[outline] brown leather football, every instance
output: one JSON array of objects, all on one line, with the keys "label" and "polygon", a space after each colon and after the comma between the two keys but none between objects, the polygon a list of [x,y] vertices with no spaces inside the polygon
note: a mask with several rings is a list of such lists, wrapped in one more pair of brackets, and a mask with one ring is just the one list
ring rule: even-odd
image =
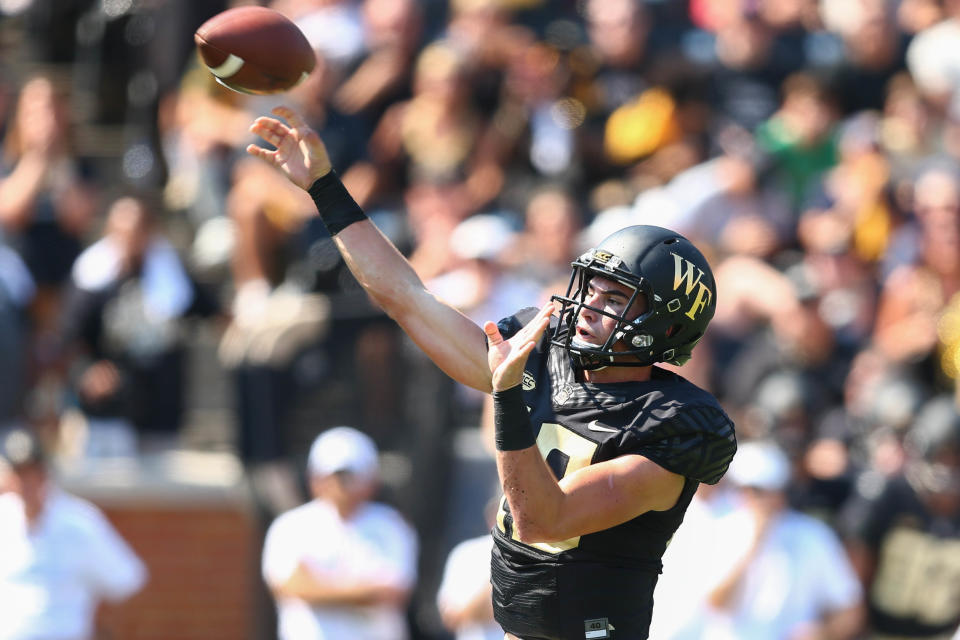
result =
[{"label": "brown leather football", "polygon": [[201,59],[219,83],[235,91],[254,94],[266,94],[283,92],[303,81],[314,68],[316,60],[314,51],[301,30],[289,19],[277,11],[262,6],[241,6],[224,11],[212,17],[196,30],[194,38]]}]

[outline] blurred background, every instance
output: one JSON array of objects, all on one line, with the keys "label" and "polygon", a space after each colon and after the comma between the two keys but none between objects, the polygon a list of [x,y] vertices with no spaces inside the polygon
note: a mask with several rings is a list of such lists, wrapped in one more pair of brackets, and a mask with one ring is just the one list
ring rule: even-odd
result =
[{"label": "blurred background", "polygon": [[[887,481],[923,467],[944,481],[922,485],[944,500],[908,525],[929,537],[922,560],[936,569],[887,582],[887,602],[894,583],[938,610],[899,612],[942,634],[864,625],[861,637],[941,637],[959,622],[960,454],[945,457],[937,445],[956,441],[960,321],[960,0],[278,0],[267,4],[297,22],[317,51],[317,68],[303,84],[281,96],[245,96],[218,86],[196,57],[192,32],[210,16],[239,3],[211,0],[0,0],[0,430],[27,426],[52,450],[60,485],[98,505],[149,568],[149,582],[129,603],[100,609],[98,638],[274,638],[277,621],[259,567],[264,531],[276,515],[307,499],[305,456],[314,437],[329,426],[351,425],[372,436],[381,452],[382,498],[410,521],[420,540],[418,578],[407,616],[412,639],[448,639],[435,600],[446,556],[455,543],[488,530],[483,508],[498,489],[481,396],[451,382],[367,299],[345,267],[306,195],[245,154],[251,120],[281,103],[296,107],[323,137],[342,180],[370,217],[405,254],[431,289],[478,321],[503,317],[565,289],[572,258],[618,227],[648,222],[686,234],[709,257],[718,281],[718,312],[682,375],[714,392],[736,423],[739,440],[775,440],[791,461],[790,504],[848,540],[864,538],[864,503],[878,496]],[[883,538],[873,526],[874,565],[884,555]],[[868,598],[880,571],[860,572]]]}]

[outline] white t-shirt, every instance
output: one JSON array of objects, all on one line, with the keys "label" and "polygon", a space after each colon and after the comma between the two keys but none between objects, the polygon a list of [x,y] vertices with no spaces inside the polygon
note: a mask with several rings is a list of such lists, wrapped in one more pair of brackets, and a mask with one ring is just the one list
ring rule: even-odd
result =
[{"label": "white t-shirt", "polygon": [[[487,534],[460,542],[453,548],[447,558],[443,576],[438,592],[437,601],[438,608],[442,611],[449,608],[460,609],[470,602],[482,590],[489,591],[491,570],[490,572],[493,535]],[[455,640],[503,640],[504,630],[492,619],[487,625],[475,624],[465,626],[456,633]]]},{"label": "white t-shirt", "polygon": [[[854,606],[863,598],[861,585],[836,534],[822,522],[799,512],[786,511],[775,521],[743,576],[741,586],[730,609],[709,609],[702,619],[677,637],[704,640],[768,640],[788,637],[799,625],[819,622],[825,613]],[[755,525],[752,514],[739,509],[720,520],[714,530],[716,541],[714,561],[704,572],[712,588],[739,563],[749,550]]]},{"label": "white t-shirt", "polygon": [[144,565],[98,509],[89,502],[56,489],[51,489],[45,508],[34,528],[28,531],[20,496],[13,493],[0,494],[0,640],[79,640],[91,637],[96,606],[101,599],[117,601],[129,597],[142,587],[147,575]]},{"label": "white t-shirt", "polygon": [[714,530],[715,524],[734,508],[731,498],[724,488],[718,488],[709,498],[703,498],[699,493],[694,496],[686,512],[682,523],[671,539],[662,559],[663,569],[655,588],[653,609],[649,635],[650,640],[672,640],[679,629],[684,628],[692,619],[702,615],[711,585],[704,573],[717,553],[723,553],[718,548]]},{"label": "white t-shirt", "polygon": [[[291,576],[301,562],[317,574],[333,576],[338,580],[373,580],[401,588],[411,588],[415,581],[418,546],[415,532],[396,510],[384,504],[367,503],[348,521],[343,520],[333,505],[321,500],[314,500],[280,515],[271,525],[265,539],[262,562],[263,575],[267,583],[273,586],[281,585]],[[296,598],[280,598],[277,603],[280,640],[404,640],[407,636],[405,613],[400,608],[387,606],[313,606]]]}]

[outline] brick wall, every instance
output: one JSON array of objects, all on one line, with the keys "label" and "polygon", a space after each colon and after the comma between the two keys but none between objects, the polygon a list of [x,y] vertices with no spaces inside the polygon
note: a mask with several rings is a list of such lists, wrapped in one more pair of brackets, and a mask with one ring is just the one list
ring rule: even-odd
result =
[{"label": "brick wall", "polygon": [[104,605],[99,616],[102,638],[112,640],[253,640],[261,636],[257,631],[263,617],[258,566],[259,558],[260,532],[251,514],[233,505],[101,505],[107,516],[146,564],[150,573],[149,582],[141,592],[122,605]]},{"label": "brick wall", "polygon": [[67,490],[97,505],[146,565],[150,576],[144,588],[124,603],[102,605],[97,615],[98,640],[271,640],[275,636],[273,606],[260,577],[259,565],[264,526],[239,464],[232,456],[211,453],[179,452],[127,460],[105,460],[89,466],[62,467],[58,482]]}]

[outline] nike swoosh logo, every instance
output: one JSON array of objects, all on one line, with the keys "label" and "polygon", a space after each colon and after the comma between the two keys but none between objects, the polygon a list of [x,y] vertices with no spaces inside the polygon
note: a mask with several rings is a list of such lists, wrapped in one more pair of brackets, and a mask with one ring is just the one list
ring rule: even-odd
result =
[{"label": "nike swoosh logo", "polygon": [[617,433],[620,431],[618,429],[612,428],[598,424],[597,420],[594,420],[588,423],[587,428],[592,431],[603,432]]}]

